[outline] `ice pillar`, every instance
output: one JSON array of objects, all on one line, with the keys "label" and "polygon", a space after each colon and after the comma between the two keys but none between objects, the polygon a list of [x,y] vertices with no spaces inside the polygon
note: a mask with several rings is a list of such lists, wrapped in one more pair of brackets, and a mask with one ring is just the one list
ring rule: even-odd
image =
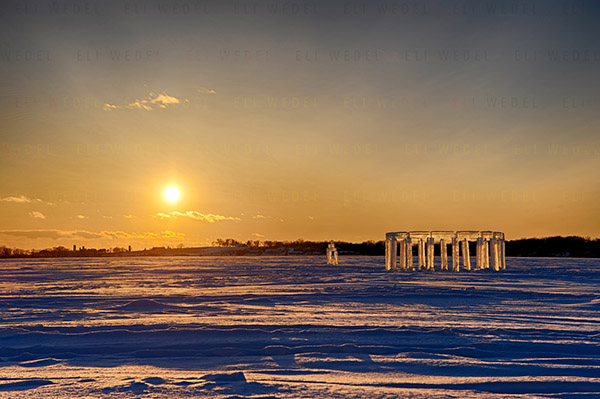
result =
[{"label": "ice pillar", "polygon": [[491,265],[493,270],[495,271],[499,271],[498,256],[497,257],[498,250],[497,239],[493,236],[490,240],[490,244],[491,256],[490,254],[491,260]]},{"label": "ice pillar", "polygon": [[390,270],[391,268],[390,250],[391,244],[391,240],[387,237],[386,236],[385,245],[385,270]]},{"label": "ice pillar", "polygon": [[397,241],[396,237],[392,237],[390,245],[390,269],[388,270],[395,270],[397,267]]},{"label": "ice pillar", "polygon": [[461,241],[462,247],[463,264],[466,270],[471,270],[470,259],[469,248],[468,241],[469,240],[465,239]]},{"label": "ice pillar", "polygon": [[406,239],[402,239],[404,240],[400,240],[398,244],[399,246],[400,267],[400,270],[406,270]]},{"label": "ice pillar", "polygon": [[483,263],[483,267],[487,269],[488,268],[490,267],[489,262],[489,241],[485,239],[483,241],[483,252],[482,257]]},{"label": "ice pillar", "polygon": [[484,267],[483,262],[483,250],[482,252],[483,246],[483,240],[482,236],[477,238],[476,255],[476,268],[481,269],[485,268]]},{"label": "ice pillar", "polygon": [[406,260],[407,268],[408,270],[412,270],[413,266],[413,259],[412,244],[412,240],[409,236],[405,241],[406,241]]},{"label": "ice pillar", "polygon": [[333,241],[331,241],[328,246],[327,251],[327,264],[332,265],[338,265],[338,253]]},{"label": "ice pillar", "polygon": [[423,239],[419,239],[418,246],[418,268],[420,269],[424,269],[426,265],[425,260],[425,243]]},{"label": "ice pillar", "polygon": [[447,247],[446,243],[444,239],[440,239],[440,246],[441,266],[441,270],[448,270],[448,262],[447,251]]},{"label": "ice pillar", "polygon": [[505,270],[506,269],[505,256],[505,238],[501,239],[500,250],[500,266],[502,270]]},{"label": "ice pillar", "polygon": [[427,240],[427,269],[431,271],[434,271],[434,238],[432,237],[428,237]]},{"label": "ice pillar", "polygon": [[502,266],[501,261],[501,239],[497,238],[496,239],[496,251],[495,256],[496,258],[497,270],[501,270]]},{"label": "ice pillar", "polygon": [[386,237],[385,254],[385,270],[391,270],[396,268],[396,253],[397,241],[395,237]]},{"label": "ice pillar", "polygon": [[458,242],[457,238],[453,238],[452,241],[452,256],[453,260],[452,265],[452,271],[454,272],[458,272],[460,271],[459,258],[459,251]]}]

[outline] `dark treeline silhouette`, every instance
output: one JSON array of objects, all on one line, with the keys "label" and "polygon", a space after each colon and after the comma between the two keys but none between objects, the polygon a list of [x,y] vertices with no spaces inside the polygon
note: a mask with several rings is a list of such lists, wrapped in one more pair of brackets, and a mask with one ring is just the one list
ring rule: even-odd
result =
[{"label": "dark treeline silhouette", "polygon": [[506,244],[506,256],[525,257],[587,257],[600,258],[600,239],[593,239],[574,236],[564,237],[560,236],[540,238],[529,238],[507,241]]},{"label": "dark treeline silhouette", "polygon": [[88,257],[107,256],[119,254],[124,254],[129,251],[125,248],[117,247],[110,249],[101,248],[99,249],[82,247],[77,250],[71,250],[63,246],[59,246],[40,250],[25,250],[17,248],[9,248],[5,246],[0,246],[0,258],[16,258],[29,257],[36,258],[59,257]]},{"label": "dark treeline silhouette", "polygon": [[[115,256],[137,256],[186,255],[320,255],[325,253],[329,241],[306,241],[302,239],[291,241],[250,240],[241,242],[231,238],[223,239],[219,238],[211,244],[215,248],[221,248],[222,252],[211,252],[206,248],[184,248],[181,244],[177,248],[165,247],[156,247],[139,251],[130,251],[125,248],[117,247],[110,249],[97,249],[81,247],[75,251],[62,246],[40,250],[27,250],[0,246],[0,258],[19,258],[80,257]],[[543,238],[529,238],[506,241],[506,256],[525,257],[589,257],[600,258],[600,239],[593,239],[574,236],[563,237],[556,236]],[[340,255],[385,255],[385,241],[367,241],[360,243],[341,242],[337,241],[335,243]],[[475,242],[470,242],[470,254],[475,255]],[[439,256],[439,246],[435,246],[435,253]],[[416,256],[416,245],[412,248]],[[448,246],[449,252],[452,246]]]},{"label": "dark treeline silhouette", "polygon": [[[306,241],[302,239],[291,241],[252,241],[240,242],[230,238],[226,239],[218,239],[211,244],[216,247],[236,247],[243,246],[251,248],[255,248],[276,249],[281,248],[288,249],[294,249],[294,252],[303,253],[324,253],[329,243],[328,241]],[[374,242],[376,241],[367,241],[362,243],[334,242],[340,253],[344,254],[371,255],[383,255],[385,250],[384,241]]]}]

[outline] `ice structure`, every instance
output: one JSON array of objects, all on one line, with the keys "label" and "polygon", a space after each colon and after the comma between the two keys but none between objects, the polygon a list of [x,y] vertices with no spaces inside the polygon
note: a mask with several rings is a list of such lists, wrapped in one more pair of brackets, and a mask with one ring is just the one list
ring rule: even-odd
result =
[{"label": "ice structure", "polygon": [[338,253],[337,249],[336,249],[333,241],[330,241],[330,242],[327,249],[327,264],[330,265],[338,265]]},{"label": "ice structure", "polygon": [[[469,251],[469,241],[476,241],[476,263],[474,269],[484,269],[491,268],[496,271],[506,269],[505,258],[505,237],[503,232],[481,231],[412,231],[408,232],[391,232],[386,234],[385,251],[385,270],[413,270],[417,269],[434,271],[434,245],[440,244],[441,263],[439,270],[444,271],[449,270],[447,246],[450,242],[452,246],[452,271],[460,272],[460,255],[462,255],[462,264],[464,269],[471,270],[471,263]],[[418,253],[417,264],[413,266],[413,245],[417,246]]]}]

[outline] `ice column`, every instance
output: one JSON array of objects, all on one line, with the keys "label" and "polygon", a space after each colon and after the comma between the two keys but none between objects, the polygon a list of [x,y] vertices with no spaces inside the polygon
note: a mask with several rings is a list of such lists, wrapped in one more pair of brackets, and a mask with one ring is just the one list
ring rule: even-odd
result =
[{"label": "ice column", "polygon": [[476,255],[476,268],[480,269],[484,269],[483,260],[483,240],[482,236],[477,238]]},{"label": "ice column", "polygon": [[447,246],[445,241],[443,240],[445,239],[440,239],[440,245],[441,265],[441,270],[448,270],[448,269]]},{"label": "ice column", "polygon": [[338,265],[338,253],[333,241],[331,241],[328,246],[327,251],[327,264],[332,265]]},{"label": "ice column", "polygon": [[392,237],[391,239],[390,246],[390,270],[396,269],[397,265],[396,266],[397,258],[397,241],[396,237]]},{"label": "ice column", "polygon": [[488,268],[490,267],[489,262],[489,241],[485,239],[483,241],[483,257],[482,255],[483,263],[483,267],[487,269]]},{"label": "ice column", "polygon": [[495,255],[497,268],[498,272],[500,270],[502,266],[501,259],[501,239],[497,238],[495,239],[496,243],[496,248]]},{"label": "ice column", "polygon": [[412,240],[410,236],[408,236],[405,241],[406,241],[406,258],[407,268],[408,270],[412,270],[413,266],[413,259],[412,244]]},{"label": "ice column", "polygon": [[452,270],[454,272],[458,272],[460,271],[459,258],[459,254],[458,241],[456,237],[452,238],[452,259],[453,257]]},{"label": "ice column", "polygon": [[424,269],[426,265],[425,260],[425,243],[423,239],[421,239],[423,238],[419,239],[418,248],[418,269]]},{"label": "ice column", "polygon": [[385,247],[385,270],[389,271],[390,269],[391,271],[391,259],[390,254],[391,240],[386,234]]},{"label": "ice column", "polygon": [[386,259],[385,270],[391,270],[396,268],[395,261],[396,263],[396,250],[397,242],[396,238],[394,234],[391,233],[386,235],[386,241],[385,245]]},{"label": "ice column", "polygon": [[491,259],[491,265],[493,270],[495,271],[499,271],[498,257],[497,254],[498,251],[497,240],[494,236],[490,239]]},{"label": "ice column", "polygon": [[500,249],[500,260],[501,262],[500,267],[503,271],[504,270],[506,269],[505,256],[505,241],[504,236],[501,240]]},{"label": "ice column", "polygon": [[466,270],[471,270],[470,259],[469,248],[468,241],[467,239],[463,239],[461,243],[462,244],[462,248],[463,264]]},{"label": "ice column", "polygon": [[400,263],[400,269],[402,270],[406,270],[406,238],[404,239],[399,241]]},{"label": "ice column", "polygon": [[427,240],[427,269],[431,271],[435,270],[434,269],[434,238],[432,237],[428,237]]}]

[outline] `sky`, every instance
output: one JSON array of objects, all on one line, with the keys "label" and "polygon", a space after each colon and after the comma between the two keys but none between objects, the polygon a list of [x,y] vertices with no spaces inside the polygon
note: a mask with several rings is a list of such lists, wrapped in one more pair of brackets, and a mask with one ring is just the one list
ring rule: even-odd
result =
[{"label": "sky", "polygon": [[[600,237],[600,24],[600,5],[592,1],[251,1],[30,1],[2,1],[0,15],[0,245],[30,249],[72,245],[94,247],[205,246],[219,238],[243,240],[382,240],[388,231],[429,230],[492,230],[505,232],[508,239],[561,235]],[[163,194],[170,185],[179,188],[180,199],[169,203]]]}]

